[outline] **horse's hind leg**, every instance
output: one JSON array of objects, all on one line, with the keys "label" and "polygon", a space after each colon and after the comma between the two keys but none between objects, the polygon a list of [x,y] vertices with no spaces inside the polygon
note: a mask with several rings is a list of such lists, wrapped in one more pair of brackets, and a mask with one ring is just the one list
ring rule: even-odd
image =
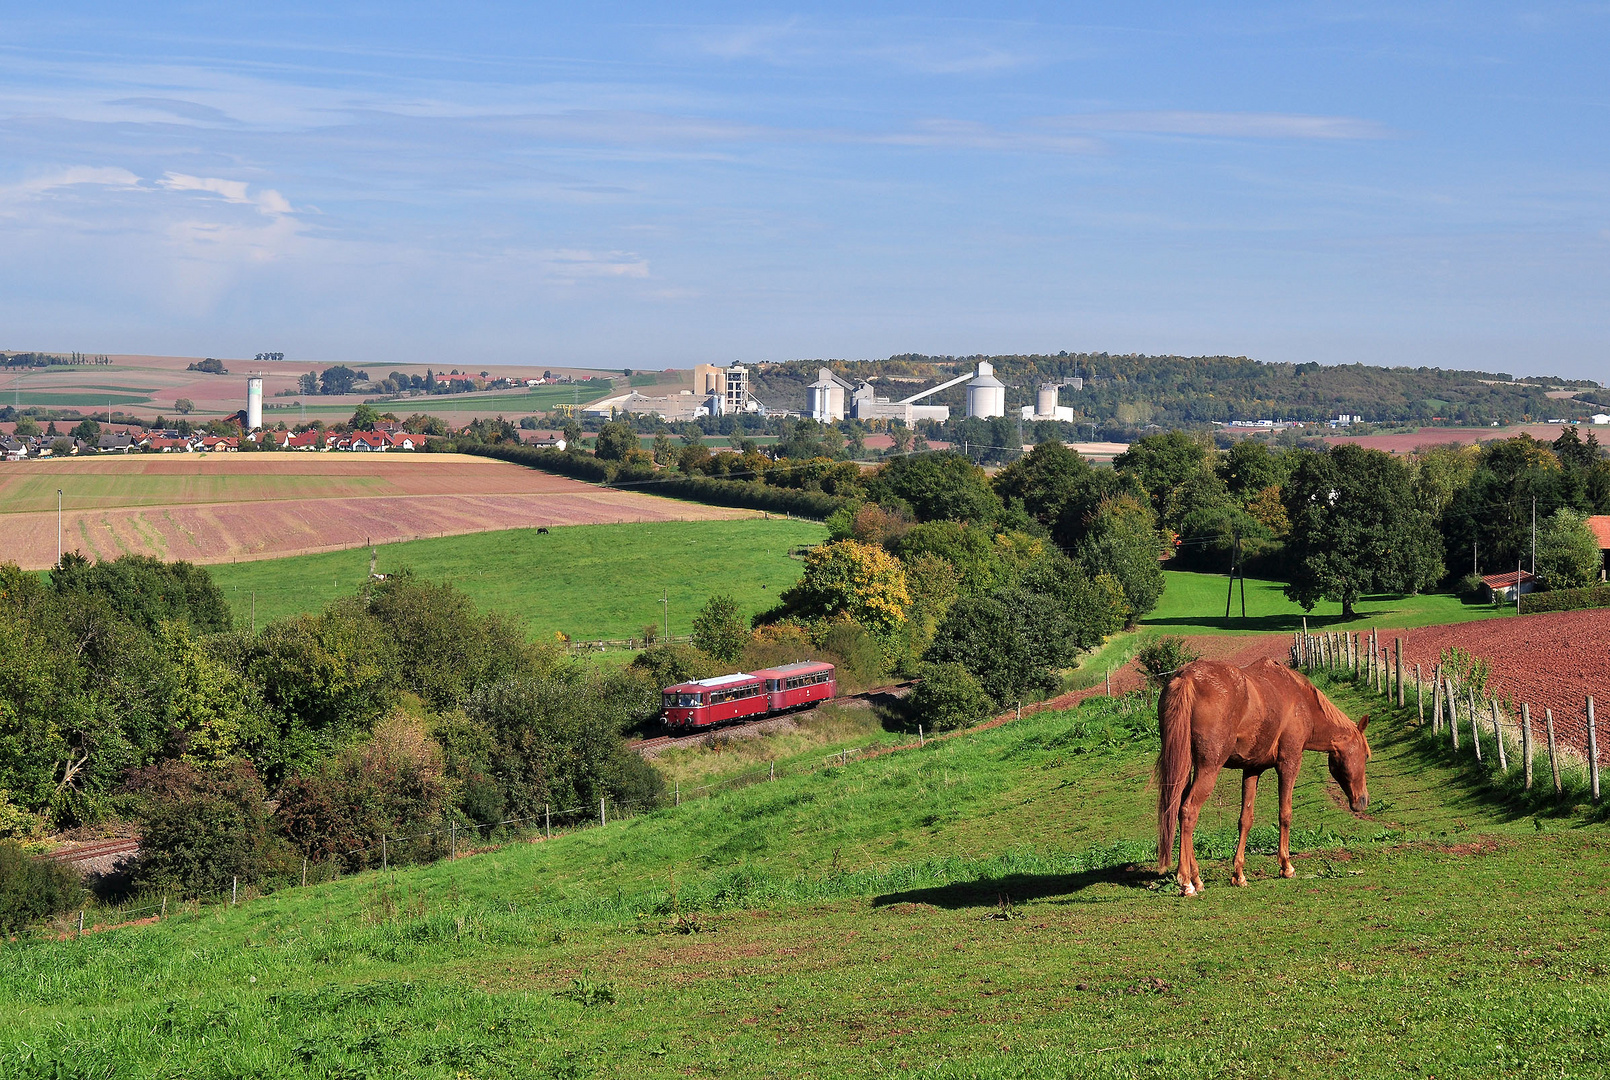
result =
[{"label": "horse's hind leg", "polygon": [[1239,824],[1239,838],[1233,865],[1232,883],[1237,886],[1245,886],[1247,882],[1244,871],[1245,855],[1249,832],[1253,822],[1256,793],[1259,776],[1257,772],[1245,771],[1243,778],[1242,807]]},{"label": "horse's hind leg", "polygon": [[1190,896],[1204,890],[1200,869],[1194,853],[1194,828],[1199,818],[1201,807],[1211,795],[1217,779],[1218,768],[1197,764],[1192,783],[1183,797],[1181,813],[1180,866],[1179,877],[1184,895]]}]

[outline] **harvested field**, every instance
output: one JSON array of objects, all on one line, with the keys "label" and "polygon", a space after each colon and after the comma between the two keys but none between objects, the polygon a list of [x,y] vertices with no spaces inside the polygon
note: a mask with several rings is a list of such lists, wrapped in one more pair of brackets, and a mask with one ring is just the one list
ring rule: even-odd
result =
[{"label": "harvested field", "polygon": [[[1511,438],[1524,434],[1545,442],[1551,442],[1558,437],[1565,424],[1527,424],[1501,428],[1461,427],[1424,427],[1413,433],[1354,436],[1325,436],[1324,441],[1329,444],[1353,443],[1363,447],[1382,450],[1392,453],[1410,453],[1420,447],[1451,443],[1472,443]],[[1582,425],[1591,430],[1591,425]]]},{"label": "harvested field", "polygon": [[1,558],[31,569],[46,568],[56,560],[55,492],[63,490],[62,546],[96,559],[134,553],[204,563],[281,556],[423,537],[529,527],[612,522],[727,519],[751,516],[748,512],[610,490],[502,462],[457,455],[258,454],[194,455],[186,454],[11,463],[0,468],[0,516],[6,539]]},{"label": "harvested field", "polygon": [[[1530,615],[1504,619],[1381,631],[1383,643],[1404,635],[1406,669],[1419,662],[1427,679],[1444,648],[1460,647],[1491,664],[1490,686],[1495,697],[1530,705],[1540,732],[1545,707],[1553,710],[1560,738],[1585,756],[1587,747],[1585,697],[1593,695],[1599,720],[1601,762],[1610,762],[1610,667],[1610,610],[1588,610]],[[1243,666],[1263,657],[1284,663],[1292,638],[1284,634],[1262,634],[1249,636],[1195,635],[1186,639],[1203,657]],[[1137,688],[1141,682],[1138,666],[1133,661],[1112,675],[1115,693]],[[1341,632],[1368,632],[1371,626],[1361,622]]]},{"label": "harvested field", "polygon": [[1610,610],[1589,610],[1526,615],[1496,623],[1474,623],[1423,628],[1408,632],[1405,648],[1405,665],[1419,662],[1428,675],[1443,649],[1457,646],[1486,660],[1491,666],[1489,685],[1494,696],[1530,705],[1540,732],[1545,707],[1553,710],[1557,731],[1567,743],[1585,754],[1587,746],[1585,698],[1592,694],[1596,704],[1601,762],[1610,761],[1610,727],[1606,707],[1610,705]]}]

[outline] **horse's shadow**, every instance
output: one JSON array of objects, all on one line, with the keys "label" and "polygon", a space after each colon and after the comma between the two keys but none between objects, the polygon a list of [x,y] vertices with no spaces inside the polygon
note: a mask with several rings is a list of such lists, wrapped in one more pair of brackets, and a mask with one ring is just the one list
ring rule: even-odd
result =
[{"label": "horse's shadow", "polygon": [[879,895],[873,899],[873,907],[885,907],[900,904],[921,904],[949,909],[996,907],[1028,901],[1067,896],[1101,884],[1129,888],[1155,888],[1161,879],[1154,869],[1134,864],[1128,864],[1069,874],[1014,874]]}]

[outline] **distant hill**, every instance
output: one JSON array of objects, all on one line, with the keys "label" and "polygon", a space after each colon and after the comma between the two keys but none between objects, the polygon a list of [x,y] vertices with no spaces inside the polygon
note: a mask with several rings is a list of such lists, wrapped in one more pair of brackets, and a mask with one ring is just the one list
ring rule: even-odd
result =
[{"label": "distant hill", "polygon": [[[1075,408],[1084,422],[1171,427],[1257,419],[1319,421],[1347,412],[1371,423],[1482,425],[1583,418],[1602,409],[1591,402],[1608,397],[1589,381],[1422,367],[1267,363],[1243,357],[1197,357],[1059,353],[1054,355],[936,356],[905,354],[878,361],[796,361],[756,365],[755,395],[772,407],[803,409],[806,388],[823,366],[849,380],[872,380],[880,395],[901,398],[971,369],[980,359],[989,361],[1008,388],[1008,404],[1031,404],[1038,383],[1084,377],[1083,390],[1064,389],[1060,402]],[[936,394],[930,401],[959,409],[965,404],[962,386]]]}]

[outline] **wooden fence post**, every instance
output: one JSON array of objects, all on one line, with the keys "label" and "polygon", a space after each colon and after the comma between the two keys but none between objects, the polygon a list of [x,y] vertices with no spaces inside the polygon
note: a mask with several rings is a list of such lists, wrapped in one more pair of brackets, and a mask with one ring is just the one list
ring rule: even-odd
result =
[{"label": "wooden fence post", "polygon": [[1306,616],[1302,620],[1302,629],[1301,633],[1302,647],[1301,655],[1302,669],[1307,670],[1311,668],[1310,651],[1311,647]]},{"label": "wooden fence post", "polygon": [[1473,685],[1467,687],[1469,706],[1469,714],[1472,740],[1477,762],[1482,761],[1482,753],[1479,732],[1479,722],[1476,709],[1476,700]]},{"label": "wooden fence post", "polygon": [[1433,735],[1440,735],[1442,724],[1442,710],[1443,696],[1441,667],[1440,662],[1434,666],[1433,675]]},{"label": "wooden fence post", "polygon": [[1563,792],[1557,748],[1555,728],[1551,708],[1545,707],[1545,731],[1553,781],[1557,797]]},{"label": "wooden fence post", "polygon": [[605,797],[601,796],[600,801],[600,820],[601,826],[607,825],[607,821],[605,803]]},{"label": "wooden fence post", "polygon": [[1500,725],[1499,708],[1498,701],[1494,700],[1490,703],[1495,740],[1497,745],[1497,754],[1501,772],[1507,773],[1507,756],[1504,744]]},{"label": "wooden fence post", "polygon": [[456,858],[456,819],[450,820],[450,859]]},{"label": "wooden fence post", "polygon": [[389,862],[387,850],[387,841],[386,834],[382,833],[383,872],[389,870]]},{"label": "wooden fence post", "polygon": [[1403,673],[1403,638],[1399,635],[1395,640],[1395,666],[1397,701],[1398,708],[1402,708],[1405,704],[1405,695]]},{"label": "wooden fence post", "polygon": [[1593,698],[1589,695],[1586,699],[1586,706],[1588,730],[1588,750],[1592,801],[1597,804],[1600,798],[1599,768],[1594,705]]},{"label": "wooden fence post", "polygon": [[1532,741],[1530,722],[1529,704],[1522,702],[1521,709],[1522,731],[1522,749],[1524,761],[1524,789],[1528,791],[1532,788],[1533,780]]},{"label": "wooden fence post", "polygon": [[301,884],[304,888],[307,883],[307,859],[305,856],[302,861]]},{"label": "wooden fence post", "polygon": [[234,906],[238,900],[238,875],[232,876],[232,894],[231,905]]},{"label": "wooden fence post", "polygon": [[[551,827],[550,804],[545,803],[544,808],[545,839],[551,839]],[[678,783],[678,805],[679,803],[679,781]]]},{"label": "wooden fence post", "polygon": [[1425,718],[1425,714],[1423,698],[1423,682],[1421,666],[1417,661],[1415,665],[1416,694],[1418,721],[1423,726]]},{"label": "wooden fence post", "polygon": [[1447,697],[1452,747],[1456,752],[1459,748],[1459,740],[1457,706],[1457,700],[1455,696],[1452,677],[1445,676],[1447,683]]}]

